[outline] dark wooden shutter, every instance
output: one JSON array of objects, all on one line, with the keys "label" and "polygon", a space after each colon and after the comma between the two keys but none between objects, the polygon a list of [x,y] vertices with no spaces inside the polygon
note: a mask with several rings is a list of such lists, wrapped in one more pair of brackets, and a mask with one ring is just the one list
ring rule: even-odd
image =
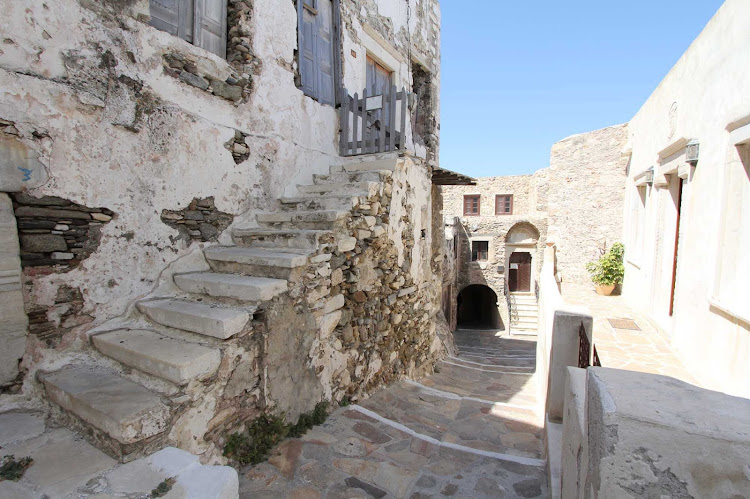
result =
[{"label": "dark wooden shutter", "polygon": [[335,97],[334,84],[334,54],[333,9],[331,0],[298,0],[298,36],[300,73],[303,92],[307,95],[316,99],[322,103],[333,105]]},{"label": "dark wooden shutter", "polygon": [[194,0],[150,0],[150,24],[158,29],[179,37],[187,41],[192,43],[193,39]]},{"label": "dark wooden shutter", "polygon": [[226,58],[227,6],[227,0],[194,0],[195,4],[195,12],[193,42],[195,45],[205,49],[223,58]]}]

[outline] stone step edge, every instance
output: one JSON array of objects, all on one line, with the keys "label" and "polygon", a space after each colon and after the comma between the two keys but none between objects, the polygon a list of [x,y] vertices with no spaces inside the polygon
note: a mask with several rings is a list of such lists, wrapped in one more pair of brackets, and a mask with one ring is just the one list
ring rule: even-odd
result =
[{"label": "stone step edge", "polygon": [[546,459],[530,458],[505,454],[473,448],[449,442],[444,442],[423,434],[417,432],[400,423],[393,421],[359,405],[351,405],[346,409],[354,410],[379,422],[387,425],[418,439],[429,443],[433,445],[476,455],[492,458],[497,460],[513,462],[522,465],[538,467],[546,467]]},{"label": "stone step edge", "polygon": [[[298,252],[289,251],[295,248],[278,248],[253,247],[234,245],[230,246],[213,246],[204,250],[204,254],[207,260],[253,265],[257,265],[278,266],[286,268],[295,268],[307,265],[309,257],[315,253],[310,251]],[[279,262],[249,263],[234,259],[237,255],[224,258],[219,258],[218,253],[229,253],[236,250],[240,254],[245,253],[257,258],[264,258],[264,256],[274,259],[280,260]],[[289,265],[277,265],[284,262],[284,258],[279,255],[289,255]],[[298,259],[298,264],[293,261]],[[229,251],[225,248],[233,248]]]},{"label": "stone step edge", "polygon": [[405,379],[405,383],[416,387],[425,393],[451,400],[464,400],[473,401],[493,406],[507,407],[513,409],[528,411],[536,413],[538,407],[531,405],[511,404],[513,403],[495,401],[469,396],[464,396],[442,390],[424,385],[416,381]]}]

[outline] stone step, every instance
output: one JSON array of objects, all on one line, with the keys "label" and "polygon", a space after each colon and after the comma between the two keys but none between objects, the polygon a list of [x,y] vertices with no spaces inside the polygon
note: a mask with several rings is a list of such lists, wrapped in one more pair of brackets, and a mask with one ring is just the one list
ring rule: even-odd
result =
[{"label": "stone step", "polygon": [[514,308],[511,314],[514,317],[526,317],[536,319],[538,318],[538,310],[529,310]]},{"label": "stone step", "polygon": [[535,303],[512,303],[513,309],[526,310],[530,310],[537,311],[539,306]]},{"label": "stone step", "polygon": [[204,254],[209,264],[214,271],[236,273],[247,275],[267,277],[281,279],[290,279],[303,271],[308,261],[308,253],[281,251],[274,249],[253,248],[240,246],[214,246],[204,250]]},{"label": "stone step", "polygon": [[538,320],[534,318],[529,318],[521,317],[519,318],[513,318],[510,322],[511,326],[515,326],[530,327],[536,328],[538,325]]},{"label": "stone step", "polygon": [[101,353],[125,365],[172,382],[179,385],[183,385],[194,379],[202,379],[213,374],[219,366],[221,358],[220,350],[176,339],[149,330],[129,330],[121,329],[92,336],[92,343]]},{"label": "stone step", "polygon": [[221,339],[227,339],[239,333],[244,329],[251,318],[251,313],[243,309],[224,307],[211,304],[170,298],[138,302],[138,309],[152,320],[163,325]]},{"label": "stone step", "polygon": [[359,204],[359,197],[355,195],[309,195],[311,196],[291,197],[285,197],[280,199],[281,206],[282,210],[296,211],[297,210],[303,211],[314,210],[342,210],[349,211]]},{"label": "stone step", "polygon": [[341,170],[336,169],[342,167],[344,172],[355,172],[372,171],[385,170],[394,171],[398,161],[397,156],[392,158],[374,160],[362,161],[357,162],[355,161],[336,167],[331,167],[331,172],[334,173]]},{"label": "stone step", "polygon": [[374,170],[370,171],[366,171],[349,173],[350,172],[333,173],[326,175],[313,174],[313,183],[317,185],[321,185],[333,183],[377,182],[382,182],[391,177],[392,175],[392,171],[386,170]]},{"label": "stone step", "polygon": [[288,281],[281,279],[210,272],[195,272],[197,273],[178,274],[174,276],[174,281],[179,288],[187,292],[205,294],[210,296],[231,298],[241,301],[252,301],[257,302],[271,300],[276,296],[287,291]]},{"label": "stone step", "polygon": [[82,366],[69,366],[55,372],[37,374],[51,400],[61,407],[102,431],[122,444],[131,444],[163,432],[168,428],[169,410],[158,395],[142,386],[106,371]]},{"label": "stone step", "polygon": [[323,245],[328,244],[332,245],[335,241],[335,237],[333,231],[301,229],[236,229],[233,233],[233,237],[236,243],[242,245],[265,248],[289,249],[316,250]]},{"label": "stone step", "polygon": [[371,196],[377,194],[382,184],[379,182],[345,182],[343,183],[330,183],[319,185],[298,185],[298,191],[303,194],[330,194],[334,193],[339,195],[348,194],[346,195]]},{"label": "stone step", "polygon": [[337,210],[311,210],[309,211],[285,211],[273,213],[261,213],[256,216],[258,223],[265,226],[290,226],[300,229],[319,229],[323,230],[344,226],[351,211]]}]

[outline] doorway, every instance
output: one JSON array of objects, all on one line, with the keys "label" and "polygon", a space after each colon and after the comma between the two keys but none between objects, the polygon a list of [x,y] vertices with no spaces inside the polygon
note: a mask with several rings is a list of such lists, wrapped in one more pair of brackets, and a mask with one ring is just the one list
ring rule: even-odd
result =
[{"label": "doorway", "polygon": [[684,179],[678,179],[678,183],[677,198],[675,199],[676,209],[676,217],[675,240],[673,261],[672,274],[671,290],[669,310],[669,317],[673,316],[675,308],[675,298],[677,283],[678,259],[680,246],[682,206],[683,192],[685,181]]},{"label": "doorway", "polygon": [[457,301],[457,327],[465,329],[503,329],[502,321],[500,317],[497,294],[492,289],[485,285],[477,285],[468,285],[459,293]]},{"label": "doorway", "polygon": [[508,282],[509,292],[531,292],[531,286],[532,255],[526,252],[512,252],[509,262]]}]

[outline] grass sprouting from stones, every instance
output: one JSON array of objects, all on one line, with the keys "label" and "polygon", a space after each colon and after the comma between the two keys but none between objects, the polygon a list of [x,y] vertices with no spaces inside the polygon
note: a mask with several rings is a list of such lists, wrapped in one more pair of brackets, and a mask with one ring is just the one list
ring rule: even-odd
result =
[{"label": "grass sprouting from stones", "polygon": [[151,491],[151,497],[156,498],[165,496],[169,492],[176,481],[176,480],[173,476],[172,478],[168,478],[158,484],[156,488]]},{"label": "grass sprouting from stones", "polygon": [[349,397],[348,396],[344,396],[339,403],[340,406],[342,407],[346,407],[350,405],[351,403],[351,401]]},{"label": "grass sprouting from stones", "polygon": [[288,424],[284,422],[284,417],[264,414],[260,416],[251,422],[246,432],[242,433],[235,433],[229,436],[224,449],[224,455],[236,461],[242,466],[259,464],[267,459],[272,448],[283,440],[288,437],[298,438],[305,434],[312,427],[323,423],[328,415],[328,402],[319,402],[315,407],[313,411],[301,414],[296,424]]},{"label": "grass sprouting from stones", "polygon": [[33,462],[32,457],[26,457],[16,460],[14,455],[6,455],[3,459],[2,464],[0,467],[0,481],[6,480],[17,481],[22,477],[26,470],[30,467]]}]

